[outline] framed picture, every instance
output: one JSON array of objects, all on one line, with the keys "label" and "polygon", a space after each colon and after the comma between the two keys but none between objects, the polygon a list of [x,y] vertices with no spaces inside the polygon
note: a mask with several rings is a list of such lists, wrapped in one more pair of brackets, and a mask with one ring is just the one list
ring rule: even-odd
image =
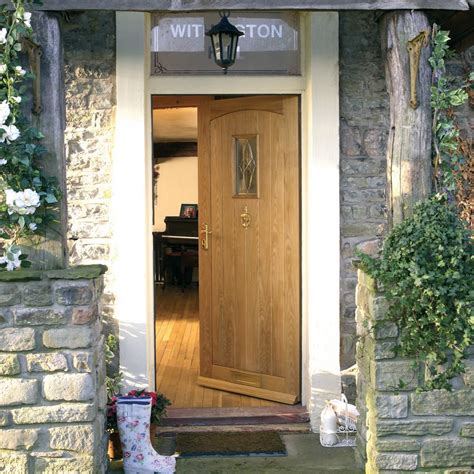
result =
[{"label": "framed picture", "polygon": [[180,217],[185,218],[197,218],[198,210],[198,205],[196,204],[181,204],[180,213]]}]

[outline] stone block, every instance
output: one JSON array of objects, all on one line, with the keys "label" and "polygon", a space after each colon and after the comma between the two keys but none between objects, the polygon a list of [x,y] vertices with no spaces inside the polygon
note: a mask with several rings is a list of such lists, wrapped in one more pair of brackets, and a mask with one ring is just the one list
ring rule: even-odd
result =
[{"label": "stone block", "polygon": [[470,466],[474,464],[474,440],[458,439],[447,438],[437,439],[432,439],[424,440],[421,451],[421,467],[427,467],[438,468],[464,466]]},{"label": "stone block", "polygon": [[31,404],[36,403],[38,396],[38,389],[36,380],[16,378],[0,378],[0,406],[9,406],[23,404]]},{"label": "stone block", "polygon": [[93,334],[91,329],[87,327],[71,327],[67,328],[63,328],[46,330],[43,334],[43,345],[49,348],[70,348],[72,349],[89,347],[92,343],[93,339]]},{"label": "stone block", "polygon": [[474,390],[470,389],[456,390],[451,392],[444,390],[436,390],[425,392],[411,394],[411,409],[413,414],[418,415],[474,415]]},{"label": "stone block", "polygon": [[369,302],[369,312],[371,316],[372,316],[374,320],[379,321],[386,319],[389,306],[387,299],[383,296],[377,296],[370,299]]},{"label": "stone block", "polygon": [[18,355],[14,354],[0,354],[0,375],[14,375],[19,374],[21,370],[19,360]]},{"label": "stone block", "polygon": [[400,420],[382,421],[378,421],[376,426],[378,436],[399,435],[415,436],[430,435],[441,435],[449,433],[453,427],[453,420],[442,418],[432,418],[428,419]]},{"label": "stone block", "polygon": [[374,331],[374,335],[376,339],[381,339],[394,338],[398,336],[398,327],[395,323],[389,322],[384,322],[380,321],[375,324]]},{"label": "stone block", "polygon": [[34,349],[36,344],[35,341],[35,333],[33,328],[6,328],[0,330],[0,351],[12,352],[21,351],[26,351]]},{"label": "stone block", "polygon": [[83,324],[87,324],[96,320],[98,316],[98,311],[97,304],[93,306],[81,307],[75,307],[70,309],[69,312],[72,323],[80,325]]},{"label": "stone block", "polygon": [[28,467],[28,455],[24,454],[15,453],[9,452],[10,453],[0,452],[0,464],[1,472],[7,474],[25,474],[29,472]]},{"label": "stone block", "polygon": [[374,354],[375,360],[379,360],[390,359],[395,357],[395,349],[398,343],[394,341],[376,341],[374,347]]},{"label": "stone block", "polygon": [[64,312],[59,310],[48,309],[26,308],[15,310],[15,320],[16,324],[21,325],[40,325],[61,324],[66,322],[66,316]]},{"label": "stone block", "polygon": [[370,290],[375,294],[377,291],[377,284],[375,280],[362,270],[358,270],[358,283],[366,287]]},{"label": "stone block", "polygon": [[415,471],[417,467],[418,463],[418,454],[387,453],[378,453],[376,456],[376,465],[378,469],[385,470],[392,470]]},{"label": "stone block", "polygon": [[0,306],[12,306],[21,303],[21,294],[16,284],[0,284]]},{"label": "stone block", "polygon": [[97,408],[95,404],[73,403],[61,403],[63,404],[44,406],[37,406],[33,407],[12,409],[13,422],[18,425],[29,424],[58,423],[86,422],[93,421],[97,413]]},{"label": "stone block", "polygon": [[52,300],[51,288],[49,284],[45,283],[33,283],[23,288],[23,304],[26,306],[32,306],[36,307],[47,306],[52,305],[53,301]]},{"label": "stone block", "polygon": [[49,429],[50,437],[50,446],[52,449],[73,451],[83,453],[93,453],[96,440],[94,430],[92,425],[88,425],[86,426],[68,426],[51,428]]},{"label": "stone block", "polygon": [[474,438],[474,422],[468,422],[461,425],[460,435],[463,437]]},{"label": "stone block", "polygon": [[92,353],[88,352],[80,352],[72,354],[72,359],[74,368],[80,372],[92,372],[93,368],[94,368],[93,357]]},{"label": "stone block", "polygon": [[377,415],[382,419],[391,418],[399,419],[402,418],[406,418],[408,414],[408,395],[378,395],[375,402],[376,404]]},{"label": "stone block", "polygon": [[84,401],[92,400],[95,395],[95,388],[94,381],[90,374],[55,374],[45,376],[43,380],[43,389],[44,397],[48,400]]},{"label": "stone block", "polygon": [[67,458],[45,457],[35,459],[35,466],[34,470],[35,474],[41,473],[50,474],[92,474],[96,472],[94,465],[94,460],[92,456],[86,455],[81,456],[75,456]]},{"label": "stone block", "polygon": [[68,370],[67,360],[64,354],[60,353],[56,353],[43,353],[27,354],[26,356],[27,370],[30,372],[43,372],[66,371]]},{"label": "stone block", "polygon": [[12,319],[12,312],[8,309],[4,308],[0,308],[0,325],[5,325],[11,321]]},{"label": "stone block", "polygon": [[93,298],[93,292],[89,286],[67,286],[63,287],[56,288],[55,293],[56,302],[61,305],[86,305],[92,302]]},{"label": "stone block", "polygon": [[465,373],[463,374],[463,378],[465,385],[469,387],[474,388],[474,359],[469,359],[465,361],[464,360],[465,368]]},{"label": "stone block", "polygon": [[0,430],[0,449],[17,450],[29,449],[33,448],[38,438],[39,430],[37,429],[9,429],[7,430]]},{"label": "stone block", "polygon": [[1,411],[0,412],[0,427],[2,427],[7,426],[11,424],[11,415],[9,411],[3,410]]},{"label": "stone block", "polygon": [[372,378],[375,382],[376,389],[383,391],[392,391],[396,390],[401,391],[406,391],[415,389],[418,385],[418,371],[413,368],[413,360],[383,360],[381,361],[372,361],[371,368]]},{"label": "stone block", "polygon": [[385,452],[394,452],[419,451],[422,442],[418,439],[414,438],[407,439],[391,438],[389,439],[378,439],[376,446],[378,451]]}]

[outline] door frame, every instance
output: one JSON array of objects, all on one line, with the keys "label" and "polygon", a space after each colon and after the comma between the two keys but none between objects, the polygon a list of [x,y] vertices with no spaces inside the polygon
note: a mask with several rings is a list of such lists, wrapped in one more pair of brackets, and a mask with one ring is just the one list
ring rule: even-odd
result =
[{"label": "door frame", "polygon": [[[125,376],[125,386],[155,387],[155,352],[153,296],[151,166],[152,159],[151,128],[151,95],[285,94],[301,96],[301,224],[302,358],[301,362],[302,402],[309,410],[313,429],[318,430],[319,418],[325,399],[340,395],[339,332],[339,291],[340,241],[339,212],[339,71],[338,67],[339,45],[338,12],[301,13],[302,29],[302,76],[296,76],[227,76],[196,76],[150,77],[150,14],[134,12],[117,12],[117,104],[112,193],[112,225],[114,229],[112,274],[116,299],[115,316],[119,323],[121,369]],[[132,243],[136,268],[133,273],[128,270]],[[145,223],[140,233],[129,223],[132,216],[136,223]]]}]

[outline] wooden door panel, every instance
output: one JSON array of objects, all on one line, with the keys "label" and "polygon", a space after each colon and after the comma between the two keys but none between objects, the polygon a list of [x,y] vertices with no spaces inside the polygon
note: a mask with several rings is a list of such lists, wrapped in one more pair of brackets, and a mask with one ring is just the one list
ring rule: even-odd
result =
[{"label": "wooden door panel", "polygon": [[[199,127],[199,161],[210,190],[204,211],[200,197],[200,224],[208,223],[212,229],[210,250],[201,249],[200,269],[204,263],[210,268],[200,270],[201,364],[200,383],[218,388],[225,385],[227,390],[294,404],[299,398],[300,374],[300,335],[299,190],[298,103],[295,97],[255,97],[218,101],[208,104],[199,110],[199,120],[206,123]],[[256,136],[257,182],[257,196],[235,196],[235,139]],[[252,219],[248,228],[241,226],[241,214],[246,210]]]}]

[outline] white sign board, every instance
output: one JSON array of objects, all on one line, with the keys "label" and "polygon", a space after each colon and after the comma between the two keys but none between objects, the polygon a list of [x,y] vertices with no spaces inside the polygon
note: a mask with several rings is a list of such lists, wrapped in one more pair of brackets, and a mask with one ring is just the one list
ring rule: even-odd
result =
[{"label": "white sign board", "polygon": [[[240,37],[236,64],[229,69],[229,73],[262,74],[300,74],[299,18],[297,13],[246,13],[235,13],[228,19],[245,35]],[[220,69],[213,62],[210,40],[204,33],[221,19],[214,13],[199,14],[173,14],[167,15],[157,14],[153,16],[151,35],[152,65],[152,74],[207,74],[220,73]]]}]

